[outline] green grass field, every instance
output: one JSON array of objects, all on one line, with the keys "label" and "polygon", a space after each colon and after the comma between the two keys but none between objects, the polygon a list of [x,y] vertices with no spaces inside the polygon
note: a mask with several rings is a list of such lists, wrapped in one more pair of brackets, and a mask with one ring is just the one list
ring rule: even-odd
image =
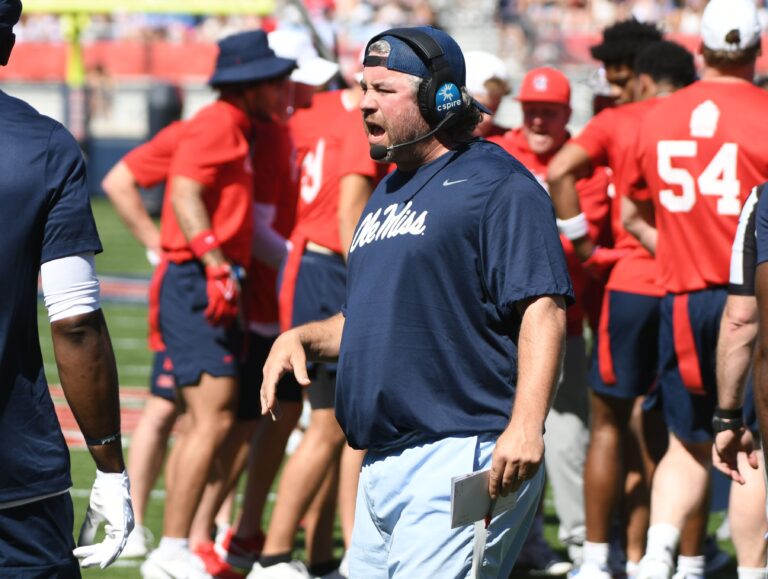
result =
[{"label": "green grass field", "polygon": [[[115,349],[121,385],[128,387],[142,387],[147,384],[151,357],[146,347],[146,307],[142,305],[126,305],[106,302],[104,309]],[[145,258],[142,248],[134,240],[116,216],[107,201],[98,199],[92,204],[105,250],[96,260],[99,274],[141,276],[149,276],[151,269]],[[72,450],[72,473],[74,484],[73,493],[77,531],[86,509],[88,492],[95,477],[95,468],[87,452],[83,450]],[[121,561],[106,570],[85,570],[84,577],[136,578],[140,576],[138,569],[139,561]],[[44,310],[40,309],[38,317],[47,376],[50,382],[57,383],[58,379],[53,358],[47,319]],[[161,486],[158,486],[156,496],[151,500],[145,523],[150,527],[156,538],[160,537],[163,503]],[[557,521],[554,515],[550,497],[545,502],[546,537],[554,547],[564,554],[562,547],[557,541]],[[713,577],[720,579],[736,577],[736,568],[732,561],[730,566]],[[713,531],[722,521],[722,514],[715,514],[710,520],[710,527]],[[302,556],[300,535],[297,544],[297,555]],[[733,553],[731,544],[727,542],[721,546]],[[335,537],[337,545],[342,543],[338,529]],[[267,508],[267,517],[272,509]]]}]

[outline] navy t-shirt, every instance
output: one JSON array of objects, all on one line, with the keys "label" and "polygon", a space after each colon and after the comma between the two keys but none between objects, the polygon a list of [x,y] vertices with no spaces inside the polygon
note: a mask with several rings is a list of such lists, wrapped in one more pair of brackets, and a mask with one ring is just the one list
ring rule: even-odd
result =
[{"label": "navy t-shirt", "polygon": [[496,145],[477,139],[410,173],[395,171],[376,188],[356,229],[349,254],[345,319],[337,380],[336,415],[353,448],[386,449],[449,436],[500,433],[509,424],[517,372],[517,341],[521,322],[515,303],[539,295],[562,295],[572,299],[573,293],[550,199],[528,170]]},{"label": "navy t-shirt", "polygon": [[764,194],[760,194],[757,203],[755,222],[756,250],[756,266],[768,261],[768,195]]},{"label": "navy t-shirt", "polygon": [[0,91],[0,229],[3,241],[0,247],[0,404],[0,503],[22,500],[63,490],[71,486],[69,471],[69,455],[50,397],[44,373],[37,328],[37,281],[41,263],[83,252],[99,252],[101,248],[89,202],[84,161],[76,142],[61,124],[38,113],[29,105]]}]

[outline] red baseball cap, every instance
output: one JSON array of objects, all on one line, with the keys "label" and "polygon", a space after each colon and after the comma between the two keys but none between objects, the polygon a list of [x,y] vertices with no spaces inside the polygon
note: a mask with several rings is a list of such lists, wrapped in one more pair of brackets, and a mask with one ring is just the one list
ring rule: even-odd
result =
[{"label": "red baseball cap", "polygon": [[562,72],[550,67],[540,67],[531,70],[523,78],[517,100],[521,102],[546,102],[570,105],[570,84],[568,79]]}]

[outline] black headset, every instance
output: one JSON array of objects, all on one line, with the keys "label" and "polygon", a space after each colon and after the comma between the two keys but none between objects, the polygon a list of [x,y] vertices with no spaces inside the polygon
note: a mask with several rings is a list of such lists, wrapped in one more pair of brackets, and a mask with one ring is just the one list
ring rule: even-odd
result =
[{"label": "black headset", "polygon": [[407,44],[428,67],[431,76],[422,79],[417,97],[418,106],[423,117],[431,127],[441,123],[448,124],[463,117],[472,105],[472,101],[465,88],[454,79],[453,72],[442,48],[433,38],[421,30],[413,28],[396,28],[384,32],[373,37],[367,44],[364,65],[368,66],[387,65],[377,57],[367,57],[368,49],[372,44],[386,36],[397,38]]}]

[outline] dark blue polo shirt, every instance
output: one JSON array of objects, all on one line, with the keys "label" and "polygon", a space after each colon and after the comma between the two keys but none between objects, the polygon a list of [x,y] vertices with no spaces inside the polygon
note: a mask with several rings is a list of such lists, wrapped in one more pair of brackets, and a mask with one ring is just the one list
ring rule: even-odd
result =
[{"label": "dark blue polo shirt", "polygon": [[101,248],[89,202],[84,161],[76,142],[62,125],[38,113],[27,104],[0,91],[0,231],[3,235],[0,248],[0,436],[0,503],[21,500],[63,490],[70,486],[69,456],[48,390],[44,373],[37,328],[37,280],[41,263],[82,252],[99,252]]},{"label": "dark blue polo shirt", "polygon": [[352,446],[359,448],[386,449],[449,436],[501,433],[508,424],[513,401],[517,370],[517,342],[521,320],[515,303],[537,295],[562,295],[572,299],[572,288],[549,197],[528,170],[499,147],[478,139],[410,173],[394,171],[374,192],[357,227],[349,254],[345,319],[337,381],[336,414]]},{"label": "dark blue polo shirt", "polygon": [[759,188],[757,206],[755,210],[754,227],[756,239],[756,266],[768,261],[768,195],[759,193],[764,193],[762,190],[764,186],[763,184]]}]

